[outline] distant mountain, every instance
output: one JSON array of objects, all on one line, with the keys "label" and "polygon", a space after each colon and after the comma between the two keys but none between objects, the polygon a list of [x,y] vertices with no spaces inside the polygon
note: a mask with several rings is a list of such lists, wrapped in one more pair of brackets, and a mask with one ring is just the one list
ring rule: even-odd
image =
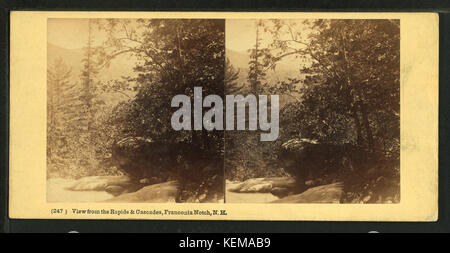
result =
[{"label": "distant mountain", "polygon": [[[80,76],[83,65],[82,60],[84,57],[84,49],[68,49],[49,43],[48,42],[47,56],[47,60],[50,67],[57,57],[61,57],[64,63],[68,65],[72,70],[70,80],[73,83],[78,83],[81,81]],[[110,66],[101,70],[96,77],[99,81],[106,82],[112,80],[119,80],[123,76],[134,76],[133,68],[135,65],[136,60],[127,55],[121,55],[112,61]],[[298,64],[293,64],[287,60],[285,60],[277,64],[275,71],[270,70],[266,72],[266,80],[270,83],[274,83],[298,76],[300,74]],[[238,81],[241,84],[247,83],[247,78],[249,69],[248,66],[250,59],[249,53],[245,51],[236,51],[228,49],[226,51],[226,56],[235,69],[240,71]],[[112,105],[129,98],[119,93],[115,94],[104,94],[103,96],[107,104],[112,104]],[[135,96],[131,92],[129,96]]]},{"label": "distant mountain", "polygon": [[[47,56],[48,64],[51,64],[56,58],[61,57],[66,65],[72,68],[72,79],[79,80],[80,75],[83,65],[82,60],[84,57],[84,50],[80,48],[81,49],[68,49],[48,43]],[[126,76],[133,75],[133,68],[135,61],[126,55],[121,55],[114,59],[109,67],[110,68],[105,68],[100,71],[97,77],[99,80],[104,81],[118,79],[122,76]]]},{"label": "distant mountain", "polygon": [[248,64],[250,60],[250,58],[249,53],[248,53],[244,51],[236,51],[228,49],[226,51],[226,56],[230,61],[234,67],[246,69],[248,69]]},{"label": "distant mountain", "polygon": [[[275,70],[270,70],[266,71],[266,81],[269,83],[275,83],[286,80],[289,78],[299,77],[302,76],[298,62],[293,58],[287,58],[277,64]],[[248,80],[247,79],[249,69],[248,64],[250,60],[249,52],[241,52],[228,49],[226,51],[226,56],[229,60],[231,64],[235,69],[239,71],[238,83],[243,84],[245,83],[244,87],[249,88]],[[291,96],[286,95],[282,95],[280,99],[280,106],[283,106],[287,103],[295,101]],[[292,94],[293,96],[298,97],[298,94]]]},{"label": "distant mountain", "polygon": [[[70,83],[78,83],[82,81],[80,77],[83,66],[82,60],[84,57],[84,49],[68,49],[49,43],[47,45],[47,60],[48,66],[51,66],[54,61],[59,57],[61,57],[66,65],[71,68]],[[96,80],[106,82],[112,80],[119,80],[123,76],[130,76],[134,75],[133,69],[135,61],[128,56],[122,55],[113,60],[108,68],[101,69],[96,77]],[[119,93],[117,94],[103,94],[102,96],[106,103],[113,105],[128,98]],[[135,95],[130,93],[130,96]]]},{"label": "distant mountain", "polygon": [[[298,76],[300,74],[299,70],[299,66],[296,64],[291,64],[292,59],[287,59],[277,64],[275,71],[269,70],[266,73],[266,80],[270,83],[281,81]],[[237,70],[238,68],[240,72],[238,82],[246,82],[248,74],[249,69],[248,64],[250,60],[250,56],[248,52],[242,51],[236,51],[228,49],[226,51],[226,56],[230,61],[231,65]]]},{"label": "distant mountain", "polygon": [[47,61],[48,67],[51,67],[57,58],[61,57],[66,65],[71,68],[71,74],[70,78],[71,82],[78,82],[80,79],[80,75],[82,67],[81,61],[83,57],[82,49],[68,49],[61,47],[48,43],[47,46]]},{"label": "distant mountain", "polygon": [[[82,60],[84,56],[84,52],[83,49],[68,49],[49,43],[48,44],[47,58],[49,66],[56,58],[61,57],[65,63],[72,69],[71,80],[75,82],[80,81],[80,76],[83,65]],[[97,75],[97,79],[101,81],[117,80],[124,76],[134,75],[133,68],[136,60],[127,55],[121,55],[112,61],[110,67],[101,70]],[[248,66],[250,59],[249,53],[244,51],[236,51],[228,49],[226,51],[226,57],[228,58],[235,69],[240,71],[239,78],[239,82],[246,82],[249,69]],[[289,77],[294,77],[299,75],[298,64],[291,64],[289,61],[285,60],[277,64],[275,71],[269,70],[266,73],[267,81],[274,82],[285,80]]]}]

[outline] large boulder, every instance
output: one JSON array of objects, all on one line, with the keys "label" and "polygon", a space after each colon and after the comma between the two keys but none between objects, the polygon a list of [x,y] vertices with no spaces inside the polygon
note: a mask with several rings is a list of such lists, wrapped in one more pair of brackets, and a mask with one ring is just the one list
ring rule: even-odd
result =
[{"label": "large boulder", "polygon": [[343,183],[338,182],[331,184],[319,186],[311,188],[300,194],[292,195],[270,202],[272,203],[340,203],[341,198],[343,193]]},{"label": "large boulder", "polygon": [[297,179],[298,183],[306,189],[307,187],[303,185],[308,180],[317,178],[324,174],[333,173],[341,169],[352,171],[356,168],[359,168],[364,157],[363,150],[349,143],[342,144],[320,143],[318,141],[304,138],[295,138],[288,141],[283,144],[279,155],[280,164],[293,176]]},{"label": "large boulder", "polygon": [[106,202],[123,202],[125,203],[134,202],[163,203],[172,202],[176,202],[177,198],[178,190],[178,183],[175,181],[168,181],[168,182],[146,186],[139,190],[135,192],[122,194],[122,195],[115,197],[105,201]]},{"label": "large boulder", "polygon": [[136,184],[130,177],[126,176],[91,176],[85,177],[79,179],[75,181],[70,185],[64,188],[67,190],[76,191],[105,191],[108,187],[113,186],[119,186],[123,188],[127,188],[131,187]]},{"label": "large boulder", "polygon": [[281,197],[285,196],[292,192],[296,189],[297,185],[295,179],[290,177],[270,177],[268,178],[254,178],[238,183],[231,183],[227,184],[227,191],[231,192],[240,193],[271,193],[276,196]]},{"label": "large boulder", "polygon": [[75,180],[71,179],[57,178],[48,178],[46,184],[47,189],[46,194],[46,198],[47,202],[55,202],[72,203],[79,202],[90,203],[102,201],[111,198],[111,194],[104,191],[92,191],[88,190],[78,191],[68,190],[66,189],[74,185]]},{"label": "large boulder", "polygon": [[164,181],[168,180],[172,174],[177,174],[180,170],[184,170],[192,161],[199,160],[199,157],[202,153],[190,143],[184,142],[163,142],[141,137],[127,137],[116,142],[113,146],[110,160],[110,164],[115,166],[120,170],[136,180],[140,180],[144,178],[160,178]]},{"label": "large boulder", "polygon": [[[182,202],[195,201],[206,202],[213,201],[221,198],[216,196],[223,195],[223,161],[220,154],[215,154],[209,149],[205,148],[205,142],[201,145],[186,141],[161,141],[138,137],[129,137],[116,142],[112,149],[112,154],[109,163],[139,182],[152,184],[170,181],[179,181],[179,197],[178,201]],[[115,187],[112,192],[119,191]]]},{"label": "large boulder", "polygon": [[[225,202],[228,203],[268,203],[274,200],[278,199],[279,198],[275,196],[269,192],[240,192],[238,188],[243,182],[231,181],[227,180],[226,183],[226,188],[227,190],[225,196]],[[230,191],[230,189],[232,190],[234,191]]]},{"label": "large boulder", "polygon": [[127,189],[121,186],[115,185],[110,185],[112,186],[107,186],[105,189],[106,192],[109,193],[114,196],[117,196],[126,192],[127,192]]}]

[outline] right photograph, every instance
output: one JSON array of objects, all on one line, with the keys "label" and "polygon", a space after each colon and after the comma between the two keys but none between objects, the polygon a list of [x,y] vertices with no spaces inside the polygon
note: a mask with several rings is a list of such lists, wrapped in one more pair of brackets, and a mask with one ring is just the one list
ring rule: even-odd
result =
[{"label": "right photograph", "polygon": [[279,134],[275,141],[260,141],[261,130],[247,131],[225,131],[224,156],[226,203],[306,203],[379,204],[400,203],[400,21],[391,19],[227,19],[225,26],[226,61],[225,66],[225,94],[279,95]]}]

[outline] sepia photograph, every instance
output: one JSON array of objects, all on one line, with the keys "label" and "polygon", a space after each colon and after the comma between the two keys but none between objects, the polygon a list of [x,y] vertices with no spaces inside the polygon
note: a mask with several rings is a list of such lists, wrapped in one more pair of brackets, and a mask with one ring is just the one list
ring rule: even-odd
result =
[{"label": "sepia photograph", "polygon": [[439,15],[432,13],[412,13],[204,12],[38,12],[16,11],[11,13],[10,58],[10,121],[8,189],[9,217],[17,219],[88,219],[278,221],[436,221],[438,217],[438,173]]},{"label": "sepia photograph", "polygon": [[220,19],[48,19],[47,42],[47,202],[143,202],[164,203],[168,202],[215,203],[224,202],[224,131],[175,131],[171,124],[171,118],[176,109],[171,106],[172,97],[181,94],[191,99],[194,95],[194,87],[201,87],[203,95],[214,94],[223,97],[225,61],[225,20]]},{"label": "sepia photograph", "polygon": [[130,1],[64,1],[7,1],[2,5],[4,72],[3,117],[4,169],[0,176],[0,233],[132,233],[154,233],[146,244],[161,244],[166,248],[211,251],[225,249],[275,249],[279,246],[298,246],[297,233],[336,233],[449,232],[448,214],[447,125],[448,63],[448,50],[450,15],[442,4],[421,1],[395,2],[284,1]]},{"label": "sepia photograph", "polygon": [[226,202],[239,203],[400,203],[400,20],[388,19],[226,19],[226,52],[227,62],[225,88],[226,94],[271,94],[279,96],[279,136],[275,141],[261,142],[258,131],[227,131],[225,140]]},{"label": "sepia photograph", "polygon": [[400,203],[400,22],[393,19],[122,19],[56,19],[47,20],[47,202],[87,202],[266,203]]}]

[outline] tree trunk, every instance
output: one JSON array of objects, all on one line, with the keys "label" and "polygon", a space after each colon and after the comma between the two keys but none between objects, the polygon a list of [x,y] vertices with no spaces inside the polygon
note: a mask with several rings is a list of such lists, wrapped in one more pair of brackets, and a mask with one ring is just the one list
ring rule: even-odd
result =
[{"label": "tree trunk", "polygon": [[372,131],[370,125],[368,118],[367,106],[365,103],[361,102],[360,104],[363,122],[364,126],[367,136],[368,145],[369,151],[370,152],[372,153],[374,150],[374,143]]},{"label": "tree trunk", "polygon": [[208,151],[209,149],[209,144],[208,135],[205,129],[203,127],[202,130],[201,134],[202,138],[203,150],[204,150]]},{"label": "tree trunk", "polygon": [[193,130],[191,131],[192,133],[192,143],[194,146],[201,147],[200,139],[198,135],[198,131],[197,130]]},{"label": "tree trunk", "polygon": [[357,112],[356,108],[353,108],[353,117],[355,122],[357,133],[357,144],[358,146],[362,146],[363,145],[362,132],[361,125]]}]

